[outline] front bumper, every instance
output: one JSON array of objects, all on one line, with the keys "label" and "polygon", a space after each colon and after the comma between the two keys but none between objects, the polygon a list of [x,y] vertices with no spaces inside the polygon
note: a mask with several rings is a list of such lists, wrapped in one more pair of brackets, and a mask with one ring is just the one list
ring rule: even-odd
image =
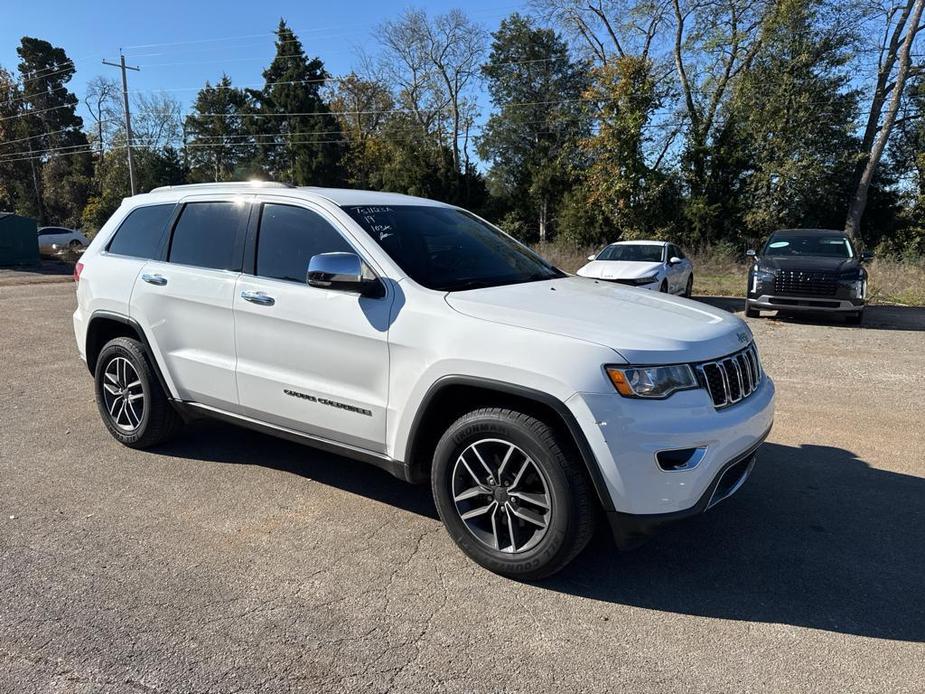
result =
[{"label": "front bumper", "polygon": [[614,279],[608,279],[602,280],[609,282],[639,289],[658,290],[661,281],[657,278],[654,280],[644,284],[637,284],[634,280]]},{"label": "front bumper", "polygon": [[607,512],[607,519],[617,546],[624,550],[632,549],[642,544],[662,527],[704,512],[737,492],[749,477],[757,461],[758,451],[768,432],[752,448],[723,465],[711,483],[694,506],[680,511],[658,514],[628,514],[615,511]]},{"label": "front bumper", "polygon": [[864,299],[852,298],[797,296],[780,296],[763,294],[756,297],[748,296],[747,301],[749,307],[766,310],[807,311],[845,312],[856,311],[864,307]]},{"label": "front bumper", "polygon": [[[757,389],[743,401],[717,410],[705,389],[678,392],[666,399],[653,401],[627,399],[616,393],[578,393],[566,402],[583,431],[600,470],[611,504],[607,510],[631,516],[696,513],[701,503],[709,504],[710,489],[715,486],[724,468],[752,452],[764,440],[773,423],[775,392],[773,381],[765,375]],[[668,470],[658,464],[657,453],[697,448],[698,454],[695,464],[678,469]]]}]

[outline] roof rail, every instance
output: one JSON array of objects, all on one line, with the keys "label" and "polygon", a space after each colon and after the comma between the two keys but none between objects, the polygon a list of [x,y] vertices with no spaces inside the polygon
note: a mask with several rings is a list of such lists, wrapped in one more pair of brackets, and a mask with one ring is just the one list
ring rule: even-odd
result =
[{"label": "roof rail", "polygon": [[296,188],[292,184],[270,181],[237,181],[235,182],[216,182],[163,186],[152,189],[150,193],[177,190],[209,189],[216,187],[235,188],[246,189],[246,190],[258,188]]}]

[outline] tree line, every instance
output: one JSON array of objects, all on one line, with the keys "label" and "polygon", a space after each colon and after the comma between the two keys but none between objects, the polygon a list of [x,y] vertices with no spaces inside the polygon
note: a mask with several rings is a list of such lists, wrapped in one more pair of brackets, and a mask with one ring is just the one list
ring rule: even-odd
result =
[{"label": "tree line", "polygon": [[[169,93],[132,95],[133,151],[138,191],[179,183],[261,178],[310,185],[388,190],[438,199],[472,208],[524,240],[592,245],[621,238],[663,237],[695,247],[722,244],[738,249],[780,227],[842,228],[865,245],[896,254],[925,254],[925,71],[916,45],[925,0],[844,3],[831,0],[536,0],[530,16],[513,13],[491,31],[458,9],[437,16],[413,8],[375,28],[371,50],[348,75],[333,76],[282,19],[275,33],[275,53],[259,88],[238,87],[224,74],[205,84],[186,113]],[[97,229],[129,193],[123,108],[119,84],[105,76],[90,80],[82,99],[88,120],[77,115],[78,97],[66,87],[76,70],[63,49],[35,37],[22,38],[16,74],[0,67],[0,207],[36,217],[42,222]]]}]

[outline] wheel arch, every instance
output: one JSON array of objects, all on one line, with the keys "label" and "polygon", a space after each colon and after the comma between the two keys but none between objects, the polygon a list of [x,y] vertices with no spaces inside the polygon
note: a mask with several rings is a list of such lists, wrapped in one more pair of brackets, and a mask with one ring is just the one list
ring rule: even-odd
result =
[{"label": "wheel arch", "polygon": [[164,393],[170,397],[171,391],[161,370],[144,330],[138,322],[127,316],[113,312],[102,310],[97,310],[91,316],[87,327],[85,349],[87,366],[91,374],[95,374],[98,357],[104,346],[111,340],[117,337],[127,337],[135,339],[141,342]]},{"label": "wheel arch", "polygon": [[602,508],[606,511],[614,509],[606,484],[595,457],[579,424],[564,402],[548,393],[524,386],[480,377],[457,375],[443,376],[432,385],[424,395],[416,412],[409,431],[405,460],[410,481],[422,482],[429,478],[433,452],[437,442],[447,427],[461,415],[478,407],[493,406],[513,407],[544,420],[559,431],[574,448],[584,465]]}]

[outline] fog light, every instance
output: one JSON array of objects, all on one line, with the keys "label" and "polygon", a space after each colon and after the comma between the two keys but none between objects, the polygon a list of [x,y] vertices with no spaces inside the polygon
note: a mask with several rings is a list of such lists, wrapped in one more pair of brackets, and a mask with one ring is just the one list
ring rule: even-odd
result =
[{"label": "fog light", "polygon": [[656,453],[656,459],[659,466],[662,470],[669,471],[678,471],[689,470],[697,466],[704,456],[706,448],[688,448],[686,449],[679,449],[660,451]]}]

